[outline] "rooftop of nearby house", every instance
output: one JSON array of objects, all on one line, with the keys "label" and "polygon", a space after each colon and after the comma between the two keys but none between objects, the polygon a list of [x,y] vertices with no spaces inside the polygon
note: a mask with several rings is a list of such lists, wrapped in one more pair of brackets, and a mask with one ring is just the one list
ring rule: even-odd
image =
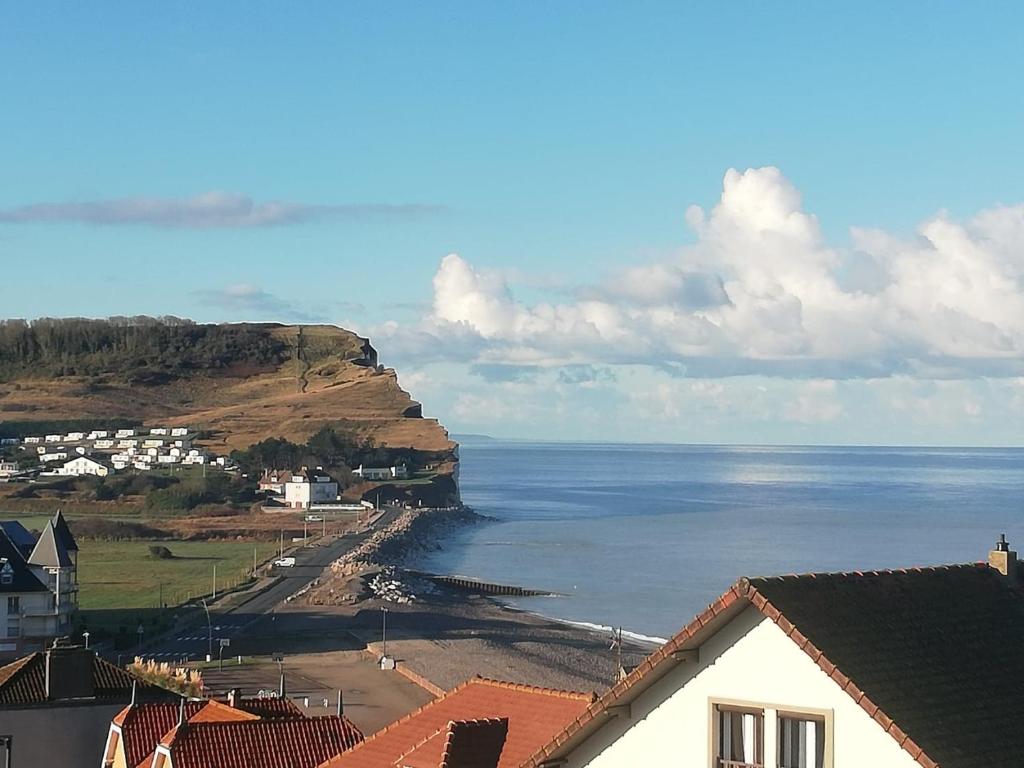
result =
[{"label": "rooftop of nearby house", "polygon": [[288,699],[250,698],[232,698],[233,703],[217,701],[186,701],[146,702],[127,705],[111,722],[121,729],[121,738],[127,765],[149,767],[156,746],[183,718],[189,722],[206,722],[285,718],[301,717],[302,713],[294,703]]},{"label": "rooftop of nearby house", "polygon": [[162,738],[161,744],[170,750],[174,768],[284,768],[314,768],[331,756],[352,748],[362,740],[362,733],[343,716],[224,722],[191,722],[175,727]]},{"label": "rooftop of nearby house", "polygon": [[561,691],[511,683],[474,678],[373,735],[349,752],[338,755],[325,764],[326,768],[376,768],[403,764],[396,761],[413,759],[410,767],[418,768],[425,757],[440,759],[453,732],[456,746],[463,741],[467,755],[496,742],[500,729],[492,725],[485,730],[464,731],[461,724],[484,720],[503,720],[508,726],[501,738],[500,756],[494,765],[500,768],[518,768],[530,755],[586,709],[594,699],[593,694]]},{"label": "rooftop of nearby house", "polygon": [[1006,755],[1017,753],[1024,717],[1024,593],[1015,557],[1006,574],[984,563],[878,571],[743,578],[533,756],[527,764],[534,767],[564,754],[600,727],[601,713],[611,706],[634,700],[734,617],[752,607],[777,626],[923,766],[983,768],[1006,763]]},{"label": "rooftop of nearby house", "polygon": [[416,746],[393,763],[398,768],[494,768],[499,764],[507,737],[508,718],[490,718],[467,721],[452,721],[443,729]]},{"label": "rooftop of nearby house", "polygon": [[[78,647],[57,647],[44,651],[30,654],[0,668],[0,708],[50,705],[72,700],[106,702],[122,700],[131,696],[134,685],[137,695],[148,697],[175,697],[172,693],[146,683],[124,670],[102,659],[90,650]],[[47,664],[51,672],[48,681]]]}]

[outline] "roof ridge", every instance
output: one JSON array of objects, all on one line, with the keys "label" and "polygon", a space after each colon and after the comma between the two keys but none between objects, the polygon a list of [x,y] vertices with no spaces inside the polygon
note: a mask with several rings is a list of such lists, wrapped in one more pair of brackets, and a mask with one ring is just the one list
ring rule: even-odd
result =
[{"label": "roof ridge", "polygon": [[478,683],[506,689],[549,695],[557,697],[592,701],[596,700],[596,694],[592,692],[584,692],[550,688],[515,682],[498,680],[477,675],[467,682],[472,683]]},{"label": "roof ridge", "polygon": [[988,563],[978,561],[977,562],[942,564],[896,568],[870,569],[866,570],[806,572],[770,575],[766,576],[746,576],[741,578],[739,582],[768,581],[782,581],[804,579],[861,577],[890,575],[914,573],[939,572],[958,570],[983,570],[989,568]]}]

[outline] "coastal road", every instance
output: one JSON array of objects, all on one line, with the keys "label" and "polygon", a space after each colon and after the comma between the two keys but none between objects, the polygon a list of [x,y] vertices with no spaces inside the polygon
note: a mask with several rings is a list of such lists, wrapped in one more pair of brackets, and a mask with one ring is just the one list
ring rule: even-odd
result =
[{"label": "coastal road", "polygon": [[236,605],[219,610],[215,607],[211,609],[209,626],[204,622],[186,631],[173,633],[145,652],[142,656],[160,661],[204,659],[211,645],[210,640],[212,635],[212,654],[216,659],[221,637],[232,642],[224,651],[225,658],[245,653],[246,630],[266,615],[271,614],[291,596],[320,576],[328,565],[360,544],[376,530],[389,525],[403,511],[398,508],[388,508],[369,530],[342,536],[325,545],[317,544],[298,548],[288,554],[296,558],[296,566],[274,569],[280,581]]}]

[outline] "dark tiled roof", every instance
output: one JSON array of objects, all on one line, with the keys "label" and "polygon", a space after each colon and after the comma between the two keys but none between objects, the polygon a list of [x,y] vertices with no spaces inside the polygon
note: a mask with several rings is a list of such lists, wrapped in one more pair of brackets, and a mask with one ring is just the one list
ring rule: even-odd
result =
[{"label": "dark tiled roof", "polygon": [[1013,768],[1019,764],[1019,736],[1024,727],[1024,592],[983,563],[902,570],[742,579],[577,718],[525,764],[532,767],[565,753],[600,726],[600,715],[611,706],[632,701],[678,663],[681,654],[697,647],[749,605],[771,620],[885,730],[913,758],[927,768]]},{"label": "dark tiled roof", "polygon": [[47,567],[58,568],[71,567],[73,564],[67,550],[59,538],[51,521],[47,523],[29,559],[30,564]]},{"label": "dark tiled roof", "polygon": [[508,720],[503,718],[463,721],[454,721],[396,761],[394,765],[403,768],[498,768],[508,731]]},{"label": "dark tiled roof", "polygon": [[36,543],[36,537],[18,521],[0,521],[0,533],[6,534],[8,539],[12,542],[22,555],[25,560],[27,560]]},{"label": "dark tiled roof", "polygon": [[1014,588],[993,568],[981,564],[901,571],[799,576],[749,580],[748,584],[785,618],[777,623],[799,642],[802,635],[827,659],[818,664],[858,700],[867,697],[869,714],[884,713],[876,718],[898,741],[901,731],[937,764],[960,768],[987,768],[1019,764],[1020,741],[1024,723],[1024,594]]},{"label": "dark tiled roof", "polygon": [[0,593],[13,593],[47,591],[47,587],[32,572],[28,566],[22,553],[4,530],[0,530],[0,573],[10,571],[11,583],[5,583],[5,579],[0,576]]},{"label": "dark tiled roof", "polygon": [[[25,706],[49,703],[46,693],[46,652],[35,652],[0,668],[0,706]],[[123,699],[131,695],[133,682],[139,687],[137,691],[160,695],[173,695],[168,692],[137,679],[129,673],[93,654],[92,670],[95,700],[112,700]]]},{"label": "dark tiled roof", "polygon": [[327,768],[377,768],[394,765],[396,761],[435,738],[436,754],[440,760],[444,736],[451,722],[491,718],[508,720],[508,727],[499,765],[503,768],[518,768],[532,753],[549,740],[574,718],[580,715],[594,699],[592,694],[569,692],[476,678],[465,683],[373,735],[356,748],[331,760]]},{"label": "dark tiled roof", "polygon": [[239,699],[236,704],[237,708],[265,719],[304,717],[302,710],[289,698],[276,698],[262,697],[258,698]]},{"label": "dark tiled roof", "polygon": [[[60,510],[56,511],[53,521],[53,524],[57,539],[68,552],[78,552],[77,544]],[[99,463],[109,467],[106,463],[97,461]]]},{"label": "dark tiled roof", "polygon": [[162,743],[170,748],[172,762],[175,768],[306,768],[314,768],[331,756],[352,748],[362,740],[361,732],[344,717],[328,716],[323,717],[248,721],[191,723],[183,728],[178,727],[164,737]]}]

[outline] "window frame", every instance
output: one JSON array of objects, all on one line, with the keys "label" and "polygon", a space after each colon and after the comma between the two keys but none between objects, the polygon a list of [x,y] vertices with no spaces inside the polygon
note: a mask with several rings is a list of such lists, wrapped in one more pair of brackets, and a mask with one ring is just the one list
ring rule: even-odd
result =
[{"label": "window frame", "polygon": [[710,719],[711,723],[710,734],[710,762],[711,768],[720,768],[720,758],[718,754],[718,747],[721,734],[720,717],[722,711],[743,714],[751,714],[758,718],[758,725],[755,734],[755,754],[760,750],[760,761],[756,764],[765,768],[767,717],[766,709],[762,705],[753,702],[719,699],[710,699]]},{"label": "window frame", "polygon": [[824,755],[822,768],[834,768],[834,710],[764,701],[734,699],[726,697],[708,697],[708,768],[718,768],[719,708],[729,710],[756,714],[761,713],[762,744],[761,763],[765,768],[779,768],[779,743],[780,717],[810,720],[816,719],[824,723]]}]

